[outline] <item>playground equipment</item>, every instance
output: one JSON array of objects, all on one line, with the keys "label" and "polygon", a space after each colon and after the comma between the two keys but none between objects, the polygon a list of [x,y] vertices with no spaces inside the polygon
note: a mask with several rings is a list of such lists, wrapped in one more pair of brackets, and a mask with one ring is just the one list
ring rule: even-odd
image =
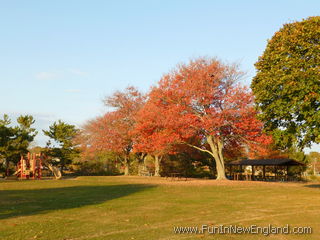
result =
[{"label": "playground equipment", "polygon": [[39,154],[32,154],[28,153],[27,158],[23,158],[25,157],[21,155],[21,158],[17,165],[17,171],[12,175],[14,175],[21,179],[28,179],[32,178],[33,179],[41,179],[42,173],[42,163],[43,157]]},{"label": "playground equipment", "polygon": [[56,179],[60,179],[62,178],[62,174],[60,170],[57,166],[53,165],[58,159],[60,162],[60,159],[49,158],[45,155],[40,153],[39,154],[31,153],[27,153],[26,158],[22,155],[16,167],[16,170],[11,177],[7,175],[6,179],[11,179],[13,180],[18,178],[21,179],[41,179],[42,177],[42,171],[43,169],[51,171],[55,178]]},{"label": "playground equipment", "polygon": [[[62,174],[58,167],[54,166],[47,161],[44,161],[49,170],[52,172],[55,178],[56,179],[60,179],[62,178]],[[45,158],[44,158],[45,160],[47,159]],[[59,161],[61,160],[59,159],[58,159]]]}]

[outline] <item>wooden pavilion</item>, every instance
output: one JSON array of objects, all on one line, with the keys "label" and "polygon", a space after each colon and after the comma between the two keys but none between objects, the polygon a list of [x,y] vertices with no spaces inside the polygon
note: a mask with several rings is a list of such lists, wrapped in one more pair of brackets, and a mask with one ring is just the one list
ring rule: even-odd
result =
[{"label": "wooden pavilion", "polygon": [[[278,158],[276,159],[245,159],[233,161],[226,164],[227,169],[229,174],[229,178],[235,180],[259,180],[266,181],[270,180],[276,181],[280,180],[281,181],[287,181],[301,179],[302,167],[306,165],[295,160],[287,158]],[[289,176],[290,168],[294,166],[296,167],[297,176]]]}]

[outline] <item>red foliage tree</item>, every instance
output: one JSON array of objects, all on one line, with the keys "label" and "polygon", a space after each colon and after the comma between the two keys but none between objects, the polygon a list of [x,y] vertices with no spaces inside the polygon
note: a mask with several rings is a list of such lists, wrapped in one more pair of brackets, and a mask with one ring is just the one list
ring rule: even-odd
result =
[{"label": "red foliage tree", "polygon": [[145,97],[137,90],[133,87],[129,87],[123,92],[116,92],[111,96],[106,98],[105,101],[106,106],[111,107],[113,111],[107,113],[103,116],[90,121],[84,126],[83,133],[86,147],[93,151],[106,150],[116,153],[119,157],[119,159],[125,167],[125,175],[129,175],[130,158],[129,156],[133,148],[133,138],[132,133],[135,123],[135,115],[142,107],[145,101]]},{"label": "red foliage tree", "polygon": [[173,151],[173,144],[176,137],[172,137],[170,129],[167,129],[164,124],[163,117],[158,111],[159,110],[155,104],[155,99],[150,94],[149,99],[142,109],[138,113],[136,117],[136,124],[133,133],[135,137],[134,150],[136,152],[141,152],[146,153],[154,157],[155,171],[154,176],[160,176],[160,166],[164,155]]},{"label": "red foliage tree", "polygon": [[[253,97],[250,91],[246,88],[236,84],[237,80],[243,75],[235,65],[226,65],[215,59],[200,58],[193,60],[188,64],[182,64],[168,74],[164,75],[156,88],[153,88],[149,96],[149,100],[152,104],[146,104],[144,112],[145,113],[148,129],[143,131],[149,133],[144,135],[147,142],[152,141],[156,150],[165,143],[166,146],[169,142],[173,144],[184,143],[192,147],[212,155],[212,164],[216,166],[217,174],[217,179],[226,179],[223,153],[232,152],[234,148],[238,151],[244,151],[246,145],[252,147],[258,143],[262,143],[266,144],[272,140],[262,133],[262,123],[256,119],[256,113],[253,103]],[[195,145],[193,142],[200,143]]]}]

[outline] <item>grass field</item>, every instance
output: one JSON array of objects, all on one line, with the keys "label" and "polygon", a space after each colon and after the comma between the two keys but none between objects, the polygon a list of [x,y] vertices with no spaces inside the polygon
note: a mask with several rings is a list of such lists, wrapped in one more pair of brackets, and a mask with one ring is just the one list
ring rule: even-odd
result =
[{"label": "grass field", "polygon": [[[109,239],[152,239],[291,239],[320,239],[320,184],[239,182],[230,181],[226,182],[217,182],[209,180],[172,181],[158,178],[138,177],[81,177],[57,181],[53,180],[29,181],[0,181],[0,239],[20,240],[37,239],[51,240]],[[260,226],[266,226],[270,223],[274,226],[283,226],[288,224],[292,227],[299,226],[309,226],[313,228],[313,233],[306,235],[273,235],[266,237],[262,235],[236,234],[215,235],[209,234],[176,234],[172,231],[174,226],[200,226],[204,224],[209,225],[239,225],[248,226],[254,224]]]}]

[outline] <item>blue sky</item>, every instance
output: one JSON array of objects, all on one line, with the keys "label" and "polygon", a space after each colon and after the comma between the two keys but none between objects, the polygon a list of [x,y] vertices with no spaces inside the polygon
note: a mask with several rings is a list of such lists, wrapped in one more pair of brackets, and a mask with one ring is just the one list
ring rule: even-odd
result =
[{"label": "blue sky", "polygon": [[[86,0],[48,1],[35,0],[23,1],[0,1],[0,80],[1,84],[0,105],[0,114],[7,113],[13,118],[21,114],[31,114],[35,117],[38,130],[47,129],[50,124],[59,119],[79,126],[89,119],[101,114],[106,110],[102,103],[102,99],[114,91],[123,89],[129,85],[134,85],[144,91],[157,82],[163,74],[180,62],[184,62],[191,58],[201,56],[216,56],[226,62],[239,62],[243,70],[247,71],[247,77],[243,80],[248,86],[255,72],[253,65],[264,50],[268,39],[285,23],[319,14],[320,1],[273,0],[265,1],[213,1],[195,0],[123,1],[119,0],[109,1]],[[47,140],[40,133],[35,142],[41,145]]]}]

